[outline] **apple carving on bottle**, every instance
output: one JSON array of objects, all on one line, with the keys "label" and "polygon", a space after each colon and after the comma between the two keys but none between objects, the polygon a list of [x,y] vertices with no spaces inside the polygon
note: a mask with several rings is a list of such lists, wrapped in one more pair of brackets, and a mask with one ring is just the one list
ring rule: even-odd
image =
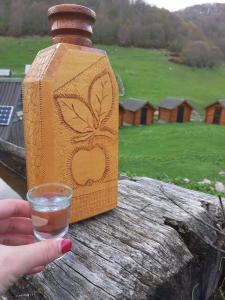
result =
[{"label": "apple carving on bottle", "polygon": [[100,181],[105,172],[106,164],[106,156],[103,149],[98,145],[95,145],[94,147],[79,149],[78,150],[74,155],[72,160],[72,164],[73,176],[76,181],[79,185],[90,185],[94,182]]},{"label": "apple carving on bottle", "polygon": [[94,78],[90,85],[88,92],[88,98],[86,102],[81,96],[76,95],[60,98],[58,100],[62,116],[65,122],[75,133],[73,140],[77,145],[82,144],[75,149],[71,162],[72,176],[76,183],[82,186],[91,185],[95,182],[101,181],[105,176],[107,172],[107,161],[108,161],[106,149],[96,141],[96,137],[106,138],[110,140],[114,140],[116,133],[105,125],[112,111],[113,101],[113,93],[110,75],[109,73],[105,71]]}]

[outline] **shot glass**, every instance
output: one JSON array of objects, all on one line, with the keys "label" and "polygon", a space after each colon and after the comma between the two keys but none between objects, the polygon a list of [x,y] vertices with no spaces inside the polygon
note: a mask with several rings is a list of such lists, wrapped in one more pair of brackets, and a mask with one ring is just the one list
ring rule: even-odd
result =
[{"label": "shot glass", "polygon": [[54,238],[64,238],[68,232],[69,224],[70,211],[71,201],[73,195],[73,191],[70,187],[63,184],[57,183],[50,183],[48,184],[44,184],[34,187],[27,192],[27,199],[29,202],[31,208],[31,212],[33,227],[33,233],[35,237],[38,241]]}]

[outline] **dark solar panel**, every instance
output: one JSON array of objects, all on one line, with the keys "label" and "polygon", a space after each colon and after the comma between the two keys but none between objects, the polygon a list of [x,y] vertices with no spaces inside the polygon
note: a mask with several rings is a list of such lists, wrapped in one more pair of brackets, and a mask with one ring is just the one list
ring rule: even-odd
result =
[{"label": "dark solar panel", "polygon": [[0,105],[0,125],[9,125],[11,118],[13,110],[13,106]]}]

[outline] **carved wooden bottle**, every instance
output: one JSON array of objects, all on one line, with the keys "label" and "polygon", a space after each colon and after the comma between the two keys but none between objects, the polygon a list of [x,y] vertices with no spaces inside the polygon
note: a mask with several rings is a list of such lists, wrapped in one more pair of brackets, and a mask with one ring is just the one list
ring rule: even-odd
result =
[{"label": "carved wooden bottle", "polygon": [[75,196],[73,200],[71,222],[84,219],[112,209],[117,206],[118,152],[118,93],[117,84],[105,51],[91,48],[92,26],[95,20],[95,13],[86,7],[75,5],[58,5],[49,9],[48,15],[52,24],[53,46],[39,52],[29,70],[23,84],[24,109],[25,138],[28,188],[40,184],[50,182],[58,182],[65,183],[74,188]]}]

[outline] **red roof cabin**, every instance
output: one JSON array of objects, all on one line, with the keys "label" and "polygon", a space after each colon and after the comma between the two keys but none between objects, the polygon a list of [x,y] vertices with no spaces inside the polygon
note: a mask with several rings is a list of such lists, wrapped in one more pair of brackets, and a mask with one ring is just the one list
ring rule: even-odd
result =
[{"label": "red roof cabin", "polygon": [[154,113],[156,110],[154,106],[147,101],[143,100],[135,99],[129,99],[127,100],[122,102],[121,104],[124,109],[124,122],[128,124],[135,125],[148,125],[153,123],[154,117]]},{"label": "red roof cabin", "polygon": [[183,99],[179,99],[172,97],[168,97],[160,103],[158,107],[159,111],[159,120],[165,122],[179,122],[177,123],[189,122],[193,108],[187,101]]},{"label": "red roof cabin", "polygon": [[205,115],[205,122],[211,124],[225,125],[225,101],[224,99],[220,99],[206,107],[205,110],[206,110]]},{"label": "red roof cabin", "polygon": [[121,104],[120,102],[119,104],[119,128],[123,127],[124,117],[124,109],[122,105]]}]

